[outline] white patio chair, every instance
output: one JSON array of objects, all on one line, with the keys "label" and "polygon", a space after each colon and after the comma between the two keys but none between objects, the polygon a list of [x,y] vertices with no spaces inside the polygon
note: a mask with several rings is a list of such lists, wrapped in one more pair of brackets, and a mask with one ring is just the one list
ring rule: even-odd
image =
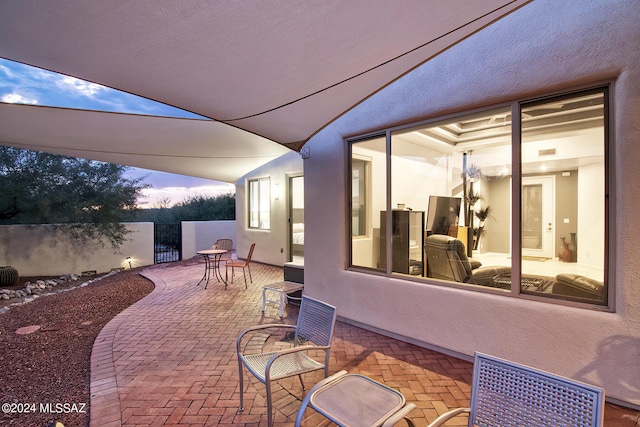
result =
[{"label": "white patio chair", "polygon": [[[268,416],[268,427],[273,425],[271,386],[269,382],[297,375],[304,390],[302,374],[318,370],[324,370],[324,376],[328,377],[329,354],[336,320],[337,312],[335,307],[315,299],[303,296],[296,325],[274,324],[257,325],[244,330],[238,336],[236,345],[239,371],[240,397],[240,405],[239,410],[243,411],[243,395],[244,391],[243,380],[243,367],[265,385]],[[250,332],[262,331],[266,329],[290,329],[295,331],[293,339],[293,347],[279,351],[253,354],[244,354],[241,347],[243,338]],[[324,361],[317,361],[307,353],[319,350],[325,353]]]},{"label": "white patio chair", "polygon": [[470,408],[459,408],[445,413],[432,422],[429,427],[440,426],[453,417],[465,413],[469,413],[468,426],[521,427],[597,427],[603,426],[604,406],[604,390],[600,388],[543,371],[476,352],[474,360],[474,370],[471,394]]}]

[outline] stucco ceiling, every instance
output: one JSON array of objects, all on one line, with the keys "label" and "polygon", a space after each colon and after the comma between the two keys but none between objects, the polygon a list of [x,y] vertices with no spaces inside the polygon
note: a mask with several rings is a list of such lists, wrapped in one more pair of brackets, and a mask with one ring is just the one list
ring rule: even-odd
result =
[{"label": "stucco ceiling", "polygon": [[290,149],[297,150],[323,127],[375,92],[447,48],[528,2],[524,0],[435,0],[423,1],[353,0],[297,1],[284,0],[226,1],[202,0],[56,0],[22,0],[0,3],[0,57],[76,77],[178,107],[212,119],[208,121],[148,117],[9,104],[0,104],[0,144],[10,145],[231,182],[252,169],[275,158]]}]

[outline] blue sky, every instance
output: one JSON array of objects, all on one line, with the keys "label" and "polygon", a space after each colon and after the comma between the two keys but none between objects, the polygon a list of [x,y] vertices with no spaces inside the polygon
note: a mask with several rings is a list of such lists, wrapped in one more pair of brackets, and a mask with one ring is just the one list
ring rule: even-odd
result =
[{"label": "blue sky", "polygon": [[[202,118],[189,112],[133,95],[92,83],[0,58],[0,102],[62,107],[124,113],[189,118]],[[233,185],[216,181],[136,168],[132,168],[127,174],[132,177],[145,177],[145,182],[154,187],[145,193],[145,198],[139,201],[140,207],[153,207],[160,200],[169,199],[172,204],[183,201],[186,197],[197,195],[210,196],[235,192]]]}]

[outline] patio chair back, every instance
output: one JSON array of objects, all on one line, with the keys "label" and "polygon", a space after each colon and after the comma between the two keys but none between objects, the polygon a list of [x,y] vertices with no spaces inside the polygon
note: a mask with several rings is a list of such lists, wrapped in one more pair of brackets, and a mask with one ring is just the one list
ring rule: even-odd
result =
[{"label": "patio chair back", "polygon": [[476,353],[475,358],[469,421],[469,425],[505,427],[543,426],[552,427],[593,427],[602,426],[604,411],[604,390],[593,386],[480,353]]},{"label": "patio chair back", "polygon": [[308,340],[319,346],[330,346],[334,330],[337,313],[335,307],[329,305],[325,303],[309,297],[303,296],[299,312],[295,336],[294,345],[299,344],[299,339]]},{"label": "patio chair back", "polygon": [[229,251],[233,250],[233,241],[234,240],[225,238],[226,239],[218,239],[212,247],[212,249],[223,249]]},{"label": "patio chair back", "polygon": [[252,257],[255,247],[255,243],[253,243],[250,248],[248,255],[246,259],[246,264],[248,265],[251,261]]}]

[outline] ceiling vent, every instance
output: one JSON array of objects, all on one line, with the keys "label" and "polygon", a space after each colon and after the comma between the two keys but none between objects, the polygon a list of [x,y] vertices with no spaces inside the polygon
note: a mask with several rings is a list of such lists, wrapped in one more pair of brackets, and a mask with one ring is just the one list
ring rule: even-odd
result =
[{"label": "ceiling vent", "polygon": [[557,150],[554,148],[550,149],[546,149],[540,150],[539,151],[538,153],[539,157],[546,156],[550,156],[555,155],[557,154]]}]

